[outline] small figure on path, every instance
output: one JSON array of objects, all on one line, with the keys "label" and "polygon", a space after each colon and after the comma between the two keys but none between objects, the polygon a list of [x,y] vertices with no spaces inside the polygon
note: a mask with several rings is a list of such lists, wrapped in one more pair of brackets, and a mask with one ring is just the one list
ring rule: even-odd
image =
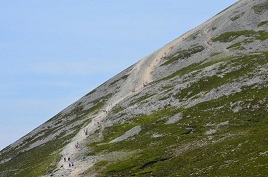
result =
[{"label": "small figure on path", "polygon": [[75,144],[76,149],[77,148],[81,147],[80,146],[78,142]]},{"label": "small figure on path", "polygon": [[84,131],[85,135],[88,135],[88,129],[87,127]]}]

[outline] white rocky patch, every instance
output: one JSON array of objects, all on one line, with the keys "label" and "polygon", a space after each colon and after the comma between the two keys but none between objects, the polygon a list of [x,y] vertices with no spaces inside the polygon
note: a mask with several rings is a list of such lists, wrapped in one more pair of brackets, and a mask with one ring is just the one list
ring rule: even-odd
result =
[{"label": "white rocky patch", "polygon": [[169,120],[164,124],[173,124],[177,122],[182,119],[182,115],[183,114],[179,113],[175,115],[169,118]]},{"label": "white rocky patch", "polygon": [[209,135],[213,134],[217,132],[217,130],[213,129],[211,129],[207,131],[206,130],[205,135]]},{"label": "white rocky patch", "polygon": [[156,138],[161,137],[164,135],[155,133],[152,135],[152,138]]},{"label": "white rocky patch", "polygon": [[113,143],[122,141],[128,139],[128,138],[133,136],[137,134],[142,130],[140,125],[136,126],[128,131],[123,135],[114,139],[115,140],[110,141],[110,143]]}]

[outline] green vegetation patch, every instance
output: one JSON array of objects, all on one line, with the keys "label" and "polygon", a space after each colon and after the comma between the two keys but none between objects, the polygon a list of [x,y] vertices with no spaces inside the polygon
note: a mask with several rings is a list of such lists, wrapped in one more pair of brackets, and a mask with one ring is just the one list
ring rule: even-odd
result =
[{"label": "green vegetation patch", "polygon": [[260,40],[262,41],[268,39],[268,32],[264,31],[259,31],[258,37],[257,35],[256,38],[258,40]]},{"label": "green vegetation patch", "polygon": [[118,106],[114,106],[112,109],[112,113],[115,114],[120,112],[124,110],[125,108]]},{"label": "green vegetation patch", "polygon": [[215,52],[210,55],[212,57],[213,57],[222,53],[223,52]]},{"label": "green vegetation patch", "polygon": [[237,42],[239,43],[236,43],[232,45],[231,44],[228,48],[227,46],[227,49],[232,49],[236,50],[240,49],[243,50],[244,48],[240,46],[242,46],[242,42]]},{"label": "green vegetation patch", "polygon": [[[142,126],[142,131],[133,138],[113,144],[100,144],[92,148],[100,152],[128,151],[137,150],[138,153],[127,159],[107,163],[105,162],[97,176],[160,176],[241,176],[264,175],[268,172],[266,160],[267,156],[268,130],[268,119],[266,107],[268,100],[266,96],[268,92],[267,88],[260,88],[244,87],[242,92],[198,104],[190,108],[185,109],[172,107],[157,111],[150,115],[144,115],[137,117],[135,122]],[[182,113],[183,118],[179,122],[168,125],[165,124],[165,117],[171,117],[179,112]],[[238,102],[241,104],[241,110],[237,112],[233,112],[233,104]],[[205,135],[205,131],[215,127],[218,131],[212,135]],[[218,127],[223,122],[228,122]],[[214,127],[208,126],[209,125],[214,125]],[[153,136],[154,134],[160,136]]]},{"label": "green vegetation patch", "polygon": [[256,67],[261,66],[267,63],[268,61],[268,57],[267,53],[264,53],[260,54],[253,54],[245,56],[242,56],[234,58],[224,65],[221,66],[221,71],[225,68],[235,68],[242,65],[244,67],[239,67],[236,69],[227,73],[222,77],[217,77],[219,76],[214,75],[210,77],[204,77],[191,85],[191,86],[181,90],[178,94],[175,95],[176,98],[181,99],[188,99],[201,92],[208,92],[213,89],[225,84],[232,82],[239,78],[244,76],[249,73],[253,71]]},{"label": "green vegetation patch", "polygon": [[268,9],[268,2],[263,2],[265,3],[261,3],[253,6],[252,9],[253,9],[255,13],[260,14],[261,14],[267,11]]},{"label": "green vegetation patch", "polygon": [[260,23],[259,22],[258,27],[260,27],[264,25],[268,24],[268,21],[264,21]]},{"label": "green vegetation patch", "polygon": [[[146,147],[154,141],[154,142],[158,140],[154,139],[151,138],[152,135],[147,133],[151,130],[155,129],[159,130],[158,134],[163,134],[169,132],[169,128],[162,129],[167,126],[163,124],[165,122],[167,117],[170,117],[174,115],[180,111],[179,109],[169,108],[158,111],[157,111],[150,115],[143,115],[133,118],[133,122],[132,123],[124,124],[120,124],[105,128],[103,132],[104,139],[102,142],[90,144],[89,146],[95,150],[96,152],[107,151],[109,152],[121,150],[125,151],[125,150],[129,151],[130,150],[137,150],[137,149]],[[105,144],[116,138],[124,134],[124,133],[137,125],[140,125],[142,129],[140,133],[132,138],[127,140],[115,143],[109,144]],[[175,125],[170,125],[169,127],[174,130],[178,131],[178,130]],[[185,132],[185,128],[181,128],[183,129],[178,132],[182,133],[181,134]],[[138,141],[134,138],[138,138],[141,142],[137,143],[134,142]],[[174,141],[170,141],[168,139],[166,143],[171,143]],[[144,139],[144,141],[141,140]]]},{"label": "green vegetation patch", "polygon": [[127,124],[122,124],[111,126],[113,127],[108,127],[102,132],[104,137],[105,137],[105,142],[109,142],[118,137],[122,135],[126,132],[131,129],[137,125],[136,123],[131,123]]},{"label": "green vegetation patch", "polygon": [[188,74],[194,71],[198,71],[206,67],[211,66],[217,63],[228,61],[235,58],[234,56],[228,56],[230,57],[226,57],[220,58],[207,62],[202,61],[202,62],[192,64],[179,70],[168,76],[160,80],[160,81],[163,80],[169,80],[177,76],[181,76],[187,74]]},{"label": "green vegetation patch", "polygon": [[[55,126],[54,129],[47,129],[39,133],[44,133],[43,135],[37,138],[34,136],[25,140],[24,145],[16,150],[14,151],[8,151],[9,153],[5,154],[5,157],[10,156],[11,153],[13,153],[12,159],[4,164],[0,164],[0,173],[5,177],[13,176],[18,177],[32,176],[34,177],[41,176],[45,174],[50,174],[56,167],[57,162],[62,158],[57,154],[53,154],[62,147],[66,145],[71,138],[80,130],[83,123],[74,127],[69,131],[73,131],[71,135],[65,136],[65,132],[61,133],[57,138],[44,144],[34,148],[28,151],[20,152],[20,151],[33,143],[37,141],[45,138],[59,130]],[[98,99],[93,101],[94,106],[86,110],[85,111],[81,103],[77,104],[75,108],[68,114],[62,117],[63,120],[69,116],[75,116],[75,118],[63,125],[66,126],[70,125],[80,120],[84,120],[84,122],[89,121],[84,119],[87,114],[97,112],[105,105],[105,101],[110,98],[112,94],[107,95],[102,97]],[[57,124],[61,123],[61,119],[60,121]],[[55,118],[52,119],[55,120]]]},{"label": "green vegetation patch", "polygon": [[150,94],[146,95],[139,97],[141,98],[135,99],[135,101],[131,102],[130,106],[131,105],[135,105],[133,104],[139,103],[155,95],[156,94]]},{"label": "green vegetation patch", "polygon": [[255,41],[253,40],[262,40],[262,41],[267,39],[268,37],[268,32],[263,31],[259,31],[257,36],[250,38],[248,38],[243,41],[233,44],[228,47],[226,48],[228,49],[239,50],[243,50],[246,49],[242,46],[253,42]]},{"label": "green vegetation patch", "polygon": [[84,96],[88,96],[91,95],[96,92],[96,89],[93,90]]},{"label": "green vegetation patch", "polygon": [[21,152],[19,153],[9,161],[3,164],[0,164],[0,170],[1,176],[6,177],[12,176],[13,177],[27,177],[25,176],[34,177],[43,176],[43,175],[52,173],[61,157],[57,152],[61,147],[65,146],[68,142],[68,140],[72,138],[76,132],[72,134],[64,137],[65,138],[58,138],[64,135],[61,135],[56,139],[48,142],[42,145],[25,152]]},{"label": "green vegetation patch", "polygon": [[182,59],[186,59],[190,57],[191,57],[191,55],[198,53],[204,50],[205,48],[202,46],[198,45],[194,45],[189,48],[190,49],[185,50],[181,50],[175,54],[175,55],[168,59],[169,60],[164,63],[160,65],[162,66],[167,65],[168,65],[178,60]]},{"label": "green vegetation patch", "polygon": [[195,40],[198,36],[200,33],[200,31],[195,32],[194,34],[190,35],[190,38],[193,40]]},{"label": "green vegetation patch", "polygon": [[242,13],[234,16],[230,18],[233,22],[234,21],[238,19],[244,15],[245,13],[246,12],[242,12]]},{"label": "green vegetation patch", "polygon": [[124,76],[117,80],[116,80],[109,85],[111,86],[115,84],[121,80],[126,80],[128,76],[129,75],[124,75]]},{"label": "green vegetation patch", "polygon": [[[229,176],[251,176],[255,174],[261,176],[267,173],[268,164],[264,161],[267,157],[268,130],[267,127],[268,123],[267,108],[268,100],[266,97],[268,90],[264,85],[261,87],[243,87],[241,92],[200,103],[190,108],[166,107],[168,108],[156,111],[150,115],[143,115],[132,118],[133,122],[129,124],[122,124],[107,128],[105,129],[104,141],[88,145],[96,153],[106,153],[120,151],[136,151],[136,154],[127,159],[114,161],[109,161],[99,172],[97,176]],[[246,56],[238,56],[223,58],[198,65],[193,65],[194,69],[203,68],[222,61],[227,62],[234,67],[243,65],[242,68],[227,74],[224,78],[204,78],[207,79],[214,79],[209,82],[206,80],[200,80],[206,85],[212,85],[211,88],[203,87],[201,90],[205,91],[229,81],[246,74],[250,71],[259,66],[267,63],[267,52],[263,52],[258,54],[253,54]],[[110,140],[120,136],[136,125],[140,125],[142,129],[140,133],[126,140],[110,144],[105,139]],[[171,124],[164,124],[168,119],[179,113],[182,117],[178,122]],[[206,135],[206,132],[212,129],[217,130],[212,134]],[[183,72],[193,71],[191,67]]]},{"label": "green vegetation patch", "polygon": [[212,27],[212,29],[213,31],[217,29],[217,27]]},{"label": "green vegetation patch", "polygon": [[237,31],[227,32],[222,34],[217,37],[215,37],[211,39],[214,42],[218,42],[216,41],[223,42],[230,42],[237,38],[238,37],[243,35],[244,36],[250,37],[251,36],[255,34],[255,32],[253,31],[243,30],[245,31]]},{"label": "green vegetation patch", "polygon": [[89,175],[96,174],[104,169],[105,169],[109,162],[104,160],[105,161],[100,161],[93,165],[93,167],[91,167],[84,172],[82,173],[86,176]]},{"label": "green vegetation patch", "polygon": [[123,161],[109,165],[104,171],[104,172],[101,176],[129,176],[142,176],[148,174],[149,174],[154,170],[147,170],[153,165],[161,163],[170,159],[171,157],[167,154],[163,153],[163,149],[157,148],[150,148],[152,149],[147,149],[136,155],[136,157],[125,161]]},{"label": "green vegetation patch", "polygon": [[101,97],[91,102],[92,103],[95,105],[90,108],[85,110],[82,106],[78,106],[73,112],[72,110],[72,114],[73,114],[77,115],[75,120],[74,121],[79,119],[79,118],[81,119],[85,117],[87,115],[91,113],[92,114],[97,114],[106,103],[108,99],[112,96],[112,94],[108,94],[108,95]]},{"label": "green vegetation patch", "polygon": [[216,41],[223,42],[230,42],[239,37],[239,36],[254,37],[258,40],[266,40],[268,37],[268,32],[262,31],[255,31],[245,30],[243,31],[233,31],[224,33],[218,36],[211,39],[214,42],[218,42]]}]

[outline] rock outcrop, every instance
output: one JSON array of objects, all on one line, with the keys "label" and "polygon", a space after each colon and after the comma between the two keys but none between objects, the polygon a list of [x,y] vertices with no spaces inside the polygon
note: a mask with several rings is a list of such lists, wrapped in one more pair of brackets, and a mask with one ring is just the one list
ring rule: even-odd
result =
[{"label": "rock outcrop", "polygon": [[264,0],[240,0],[214,17],[159,49],[123,71],[83,97],[25,136],[1,151],[0,156],[0,177],[19,176],[191,176],[266,176],[268,165],[265,160],[268,154],[267,124],[268,100],[268,2]]}]

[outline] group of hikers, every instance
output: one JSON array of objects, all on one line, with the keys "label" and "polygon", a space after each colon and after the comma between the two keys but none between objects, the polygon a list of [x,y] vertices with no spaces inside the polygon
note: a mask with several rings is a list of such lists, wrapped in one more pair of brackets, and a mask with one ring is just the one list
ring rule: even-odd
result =
[{"label": "group of hikers", "polygon": [[70,168],[74,166],[74,164],[75,163],[71,162],[71,158],[69,156],[67,160],[64,156],[64,162],[68,162]]},{"label": "group of hikers", "polygon": [[[63,159],[65,163],[68,163],[69,168],[74,167],[74,163],[72,161],[71,163],[71,158],[70,157],[66,158],[64,157]],[[81,148],[81,146],[78,141],[75,143],[75,148],[77,149]],[[88,128],[85,128],[84,130],[84,134],[87,136],[89,133]],[[103,109],[103,112],[107,113],[109,112],[105,109]],[[112,106],[112,104],[109,104],[109,106]],[[98,126],[100,122],[97,122]]]},{"label": "group of hikers", "polygon": [[80,148],[80,144],[78,142],[75,144],[75,148],[78,149]]},{"label": "group of hikers", "polygon": [[108,111],[105,109],[103,109],[103,113],[104,111],[107,115]]}]

